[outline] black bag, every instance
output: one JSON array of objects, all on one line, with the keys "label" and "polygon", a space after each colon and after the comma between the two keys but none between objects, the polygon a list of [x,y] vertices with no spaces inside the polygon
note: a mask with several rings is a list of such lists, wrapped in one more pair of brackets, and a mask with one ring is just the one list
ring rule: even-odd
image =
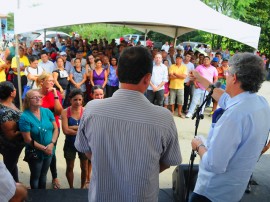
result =
[{"label": "black bag", "polygon": [[28,149],[26,149],[25,154],[25,156],[23,160],[29,163],[30,162],[34,160],[38,160],[39,159],[37,153],[36,154],[36,149],[32,148]]},{"label": "black bag", "polygon": [[30,148],[26,149],[25,152],[25,156],[23,160],[29,163],[31,162],[39,159],[37,153],[36,149],[34,147],[34,140],[32,139],[30,143]]}]

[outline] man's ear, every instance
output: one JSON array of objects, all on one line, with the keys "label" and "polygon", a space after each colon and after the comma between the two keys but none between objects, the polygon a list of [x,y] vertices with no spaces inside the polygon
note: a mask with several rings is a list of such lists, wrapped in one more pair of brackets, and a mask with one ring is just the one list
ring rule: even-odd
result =
[{"label": "man's ear", "polygon": [[238,79],[236,74],[234,74],[233,77],[233,82],[234,84],[239,81],[238,80]]},{"label": "man's ear", "polygon": [[144,77],[144,83],[148,85],[149,85],[151,78],[152,74],[151,76],[151,73],[147,73]]}]

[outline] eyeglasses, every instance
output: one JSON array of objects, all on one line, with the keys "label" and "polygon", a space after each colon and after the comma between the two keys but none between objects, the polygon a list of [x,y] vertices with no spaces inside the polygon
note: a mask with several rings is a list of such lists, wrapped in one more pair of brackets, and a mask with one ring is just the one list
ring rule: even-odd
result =
[{"label": "eyeglasses", "polygon": [[35,99],[36,100],[44,98],[41,96],[35,96],[28,99]]},{"label": "eyeglasses", "polygon": [[97,51],[93,51],[92,53],[99,53]]}]

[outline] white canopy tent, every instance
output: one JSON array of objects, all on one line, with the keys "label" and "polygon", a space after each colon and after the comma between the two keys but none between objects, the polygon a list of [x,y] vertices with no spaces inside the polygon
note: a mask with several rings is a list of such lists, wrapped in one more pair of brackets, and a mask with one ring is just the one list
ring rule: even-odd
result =
[{"label": "white canopy tent", "polygon": [[[133,1],[129,2],[125,0],[103,1],[76,0],[71,3],[65,0],[56,0],[53,4],[45,3],[41,5],[30,8],[22,8],[15,11],[14,20],[14,28],[17,42],[18,40],[18,34],[50,28],[57,27],[80,24],[85,24],[104,23],[128,26],[146,33],[150,30],[164,34],[175,39],[179,36],[194,30],[200,30],[230,38],[250,46],[257,50],[258,46],[260,33],[260,27],[253,26],[228,17],[217,12],[198,0],[169,0],[161,3],[151,0],[148,1],[142,0]],[[18,44],[16,50],[17,65],[19,67]],[[21,99],[21,86],[19,86],[19,96]],[[20,76],[17,81],[20,83]],[[18,75],[20,70],[18,67]]]},{"label": "white canopy tent", "polygon": [[[125,25],[144,32],[153,31],[161,33],[174,38],[194,30],[201,30],[230,38],[250,46],[257,50],[260,34],[260,27],[253,26],[231,18],[217,12],[198,0],[170,0],[166,1],[162,4],[155,1],[148,1],[140,0],[129,2],[124,0],[106,1],[99,1],[77,0],[71,3],[63,0],[56,0],[55,5],[47,4],[29,8],[18,9],[15,13],[14,25],[16,34],[56,27],[79,24],[103,23]],[[168,9],[163,8],[165,4]]]}]

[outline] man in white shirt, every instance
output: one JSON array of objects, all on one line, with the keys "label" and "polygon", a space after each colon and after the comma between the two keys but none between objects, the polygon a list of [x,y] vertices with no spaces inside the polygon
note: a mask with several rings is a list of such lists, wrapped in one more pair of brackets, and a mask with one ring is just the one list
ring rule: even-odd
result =
[{"label": "man in white shirt", "polygon": [[167,52],[168,53],[170,46],[167,40],[164,45],[163,43],[163,45],[161,49]]},{"label": "man in white shirt", "polygon": [[48,53],[46,51],[42,51],[40,57],[41,55],[41,60],[38,65],[39,66],[43,68],[47,73],[52,73],[53,69],[54,71],[54,66],[53,62],[49,60]]},{"label": "man in white shirt", "polygon": [[[192,99],[193,93],[193,82],[190,81],[189,76],[188,76],[185,78],[184,83],[184,102],[183,107],[182,109],[184,113],[186,112],[189,107],[190,104]],[[190,62],[191,58],[191,54],[187,52],[184,59],[182,64],[184,64],[187,68],[187,75],[195,68],[193,63]],[[188,105],[188,103],[190,97],[190,101]]]},{"label": "man in white shirt", "polygon": [[162,55],[159,53],[157,53],[154,59],[155,63],[153,67],[153,70],[151,78],[150,84],[147,89],[147,97],[150,102],[157,105],[161,106],[163,105],[164,95],[164,85],[168,80],[168,68],[163,64],[162,63]]}]

